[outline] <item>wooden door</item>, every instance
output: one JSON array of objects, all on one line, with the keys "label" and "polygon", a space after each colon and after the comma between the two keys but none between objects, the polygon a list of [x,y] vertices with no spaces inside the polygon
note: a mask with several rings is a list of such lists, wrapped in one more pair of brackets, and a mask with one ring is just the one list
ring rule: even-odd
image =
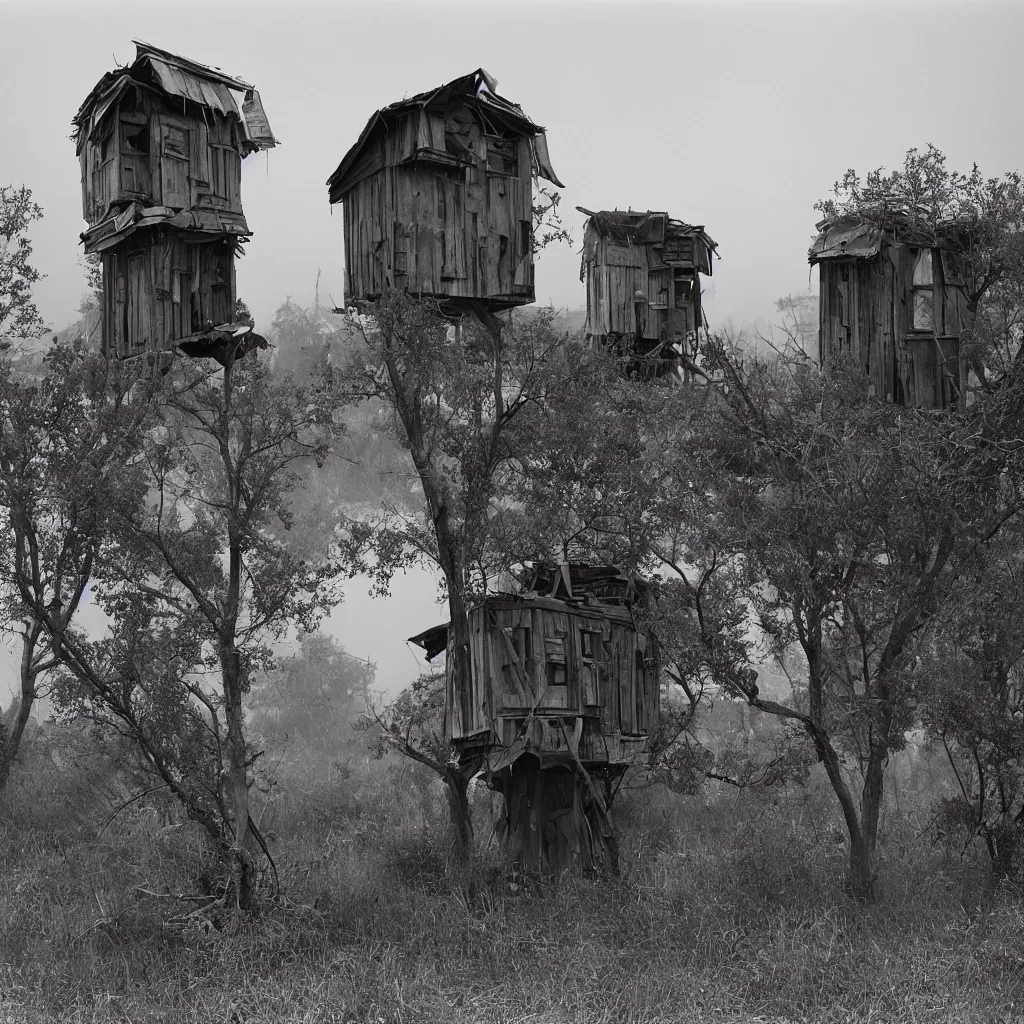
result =
[{"label": "wooden door", "polygon": [[462,279],[466,277],[465,238],[465,182],[448,176],[437,179],[440,220],[442,225],[442,262],[441,277],[445,279]]},{"label": "wooden door", "polygon": [[177,209],[185,209],[189,207],[190,146],[190,134],[188,123],[182,119],[162,115],[159,120],[159,143],[160,200],[162,205]]},{"label": "wooden door", "polygon": [[128,354],[145,350],[148,346],[150,331],[150,293],[147,270],[147,258],[144,252],[130,255],[128,260],[127,289],[127,320],[128,334],[125,347]]}]

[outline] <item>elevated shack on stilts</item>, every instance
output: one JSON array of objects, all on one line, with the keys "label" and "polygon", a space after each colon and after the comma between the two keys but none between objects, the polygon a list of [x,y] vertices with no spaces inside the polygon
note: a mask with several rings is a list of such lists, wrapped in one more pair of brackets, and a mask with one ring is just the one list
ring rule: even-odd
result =
[{"label": "elevated shack on stilts", "polygon": [[[447,671],[445,730],[462,759],[482,756],[489,785],[504,795],[510,851],[524,866],[536,870],[557,870],[574,865],[601,873],[617,870],[617,850],[608,812],[615,789],[627,767],[643,753],[658,719],[660,662],[656,638],[635,621],[648,601],[647,587],[610,566],[542,564],[523,593],[490,595],[470,610],[472,674],[462,683]],[[449,626],[441,625],[411,638],[432,658],[447,650],[447,667],[454,663]]]}]

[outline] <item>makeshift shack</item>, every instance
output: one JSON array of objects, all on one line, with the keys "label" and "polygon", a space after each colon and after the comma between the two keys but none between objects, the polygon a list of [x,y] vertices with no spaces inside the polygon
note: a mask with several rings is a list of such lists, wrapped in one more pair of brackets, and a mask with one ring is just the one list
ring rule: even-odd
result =
[{"label": "makeshift shack", "polygon": [[252,347],[251,326],[234,323],[236,296],[234,260],[250,233],[241,206],[241,161],[246,155],[277,145],[254,87],[214,69],[138,41],[133,64],[104,74],[73,119],[82,177],[83,213],[89,227],[82,235],[86,253],[101,255],[103,288],[102,345],[107,354],[124,357],[179,348],[196,356]]},{"label": "makeshift shack", "polygon": [[343,203],[347,302],[374,300],[391,288],[442,301],[444,310],[459,313],[475,307],[490,313],[534,302],[533,217],[533,178],[538,175],[561,187],[550,165],[544,129],[530,121],[520,107],[496,93],[496,81],[483,68],[440,87],[390,105],[375,113],[328,181],[330,204]]},{"label": "makeshift shack", "polygon": [[[658,718],[660,669],[657,643],[650,632],[637,626],[635,616],[646,606],[646,587],[609,566],[540,565],[525,593],[491,595],[469,611],[471,679],[458,690],[451,672],[447,671],[446,732],[463,760],[481,756],[491,785],[505,795],[510,838],[517,853],[531,866],[563,866],[581,861],[588,868],[615,860],[607,814],[616,779],[643,753]],[[449,628],[445,624],[411,638],[433,657],[449,646]]]},{"label": "makeshift shack", "polygon": [[591,211],[579,206],[578,210],[587,215],[582,254],[581,279],[587,286],[587,334],[615,346],[623,355],[634,355],[638,363],[653,364],[655,373],[672,372],[685,354],[692,360],[696,352],[697,333],[704,325],[701,297],[700,274],[710,276],[716,245],[701,226],[687,224],[661,212]]},{"label": "makeshift shack", "polygon": [[869,393],[888,402],[928,409],[946,409],[958,403],[964,375],[959,340],[971,317],[963,278],[958,242],[952,228],[922,228],[917,220],[895,213],[871,218],[842,217],[818,223],[818,234],[809,251],[809,261],[819,269],[819,361],[826,375],[842,363],[851,364],[866,376]]}]

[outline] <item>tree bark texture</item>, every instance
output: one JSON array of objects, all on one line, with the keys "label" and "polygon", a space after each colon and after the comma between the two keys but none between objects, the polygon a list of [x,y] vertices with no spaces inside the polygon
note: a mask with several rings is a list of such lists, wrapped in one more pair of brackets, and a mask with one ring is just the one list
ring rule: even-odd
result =
[{"label": "tree bark texture", "polygon": [[598,786],[581,767],[556,765],[544,768],[535,756],[526,753],[492,780],[492,785],[502,793],[505,805],[508,852],[516,865],[527,871],[543,874],[555,874],[569,869],[605,876],[618,875],[618,848],[606,801]]},{"label": "tree bark texture", "polygon": [[468,789],[475,771],[447,765],[443,776],[446,790],[452,835],[453,851],[456,859],[461,863],[466,863],[471,859],[474,835],[468,797]]}]

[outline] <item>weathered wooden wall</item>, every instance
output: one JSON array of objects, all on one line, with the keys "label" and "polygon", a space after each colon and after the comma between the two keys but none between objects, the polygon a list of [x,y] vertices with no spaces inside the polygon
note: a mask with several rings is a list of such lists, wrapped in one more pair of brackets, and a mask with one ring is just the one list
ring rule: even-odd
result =
[{"label": "weathered wooden wall", "polygon": [[[678,341],[700,326],[702,319],[697,257],[694,251],[695,240],[691,238],[674,239],[670,254],[661,246],[621,241],[602,235],[589,224],[584,241],[588,315],[586,331],[592,335],[637,337],[638,322],[642,329],[640,337],[651,342]],[[637,302],[638,292],[645,298]]]},{"label": "weathered wooden wall", "polygon": [[965,292],[951,253],[932,248],[932,306],[933,330],[916,330],[913,326],[913,268],[921,248],[896,243],[883,245],[879,254],[871,258],[828,258],[820,261],[820,313],[819,360],[826,373],[833,362],[851,360],[868,377],[870,393],[885,400],[922,408],[947,408],[956,400],[962,378],[959,342],[968,318]]},{"label": "weathered wooden wall", "polygon": [[[563,752],[575,745],[583,761],[622,761],[643,745],[658,716],[659,666],[655,645],[636,630],[625,608],[575,608],[554,600],[506,601],[492,599],[471,612],[473,679],[464,693],[450,695],[450,728],[453,739],[467,739],[490,731],[494,742],[506,747],[513,742],[529,717],[529,735],[536,750]],[[574,717],[578,720],[567,728],[564,722]]]},{"label": "weathered wooden wall", "polygon": [[417,109],[401,118],[396,129],[372,139],[346,179],[343,199],[347,300],[375,299],[391,287],[440,298],[485,300],[494,308],[504,308],[534,301],[534,269],[532,251],[532,158],[529,138],[508,139],[485,135],[472,111],[464,108],[446,116]]},{"label": "weathered wooden wall", "polygon": [[193,107],[191,116],[168,112],[169,102],[145,93],[139,98],[130,90],[83,144],[79,156],[81,164],[84,218],[93,227],[106,217],[112,203],[140,200],[172,209],[223,210],[241,214],[239,128],[233,121],[214,111]]},{"label": "weathered wooden wall", "polygon": [[208,326],[231,322],[234,316],[235,294],[234,241],[215,238],[208,242],[185,241],[179,235],[153,230],[136,232],[115,249],[103,254],[104,296],[103,348],[110,354],[123,357],[170,348],[174,343]]}]

